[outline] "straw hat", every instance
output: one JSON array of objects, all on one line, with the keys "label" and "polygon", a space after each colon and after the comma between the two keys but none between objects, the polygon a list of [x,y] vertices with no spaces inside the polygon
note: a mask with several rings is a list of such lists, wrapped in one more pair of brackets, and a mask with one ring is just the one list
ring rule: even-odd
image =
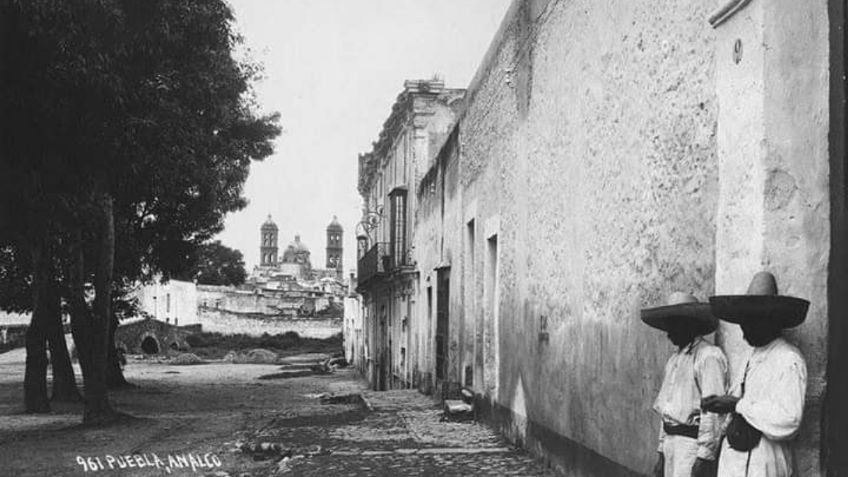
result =
[{"label": "straw hat", "polygon": [[738,324],[751,317],[766,317],[779,321],[784,329],[800,325],[805,319],[810,302],[799,298],[778,295],[778,291],[775,277],[770,272],[761,271],[754,276],[745,295],[726,295],[714,296],[709,298],[712,313],[722,320]]},{"label": "straw hat", "polygon": [[669,331],[670,323],[682,320],[689,320],[694,326],[699,335],[704,335],[713,332],[717,327],[718,321],[710,310],[710,304],[699,302],[693,295],[682,292],[675,292],[670,295],[665,306],[641,309],[641,320],[650,326],[665,331]]}]

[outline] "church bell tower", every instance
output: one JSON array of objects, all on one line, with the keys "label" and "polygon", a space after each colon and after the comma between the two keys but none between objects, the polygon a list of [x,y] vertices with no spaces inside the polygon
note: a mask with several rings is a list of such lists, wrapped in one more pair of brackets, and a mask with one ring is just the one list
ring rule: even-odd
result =
[{"label": "church bell tower", "polygon": [[278,249],[278,226],[272,221],[270,213],[266,221],[262,224],[261,229],[260,262],[260,266],[265,267],[273,267],[277,265]]},{"label": "church bell tower", "polygon": [[340,272],[343,268],[343,244],[342,239],[343,233],[343,229],[335,215],[332,221],[328,226],[326,230],[327,234],[326,257],[326,269],[334,269]]}]

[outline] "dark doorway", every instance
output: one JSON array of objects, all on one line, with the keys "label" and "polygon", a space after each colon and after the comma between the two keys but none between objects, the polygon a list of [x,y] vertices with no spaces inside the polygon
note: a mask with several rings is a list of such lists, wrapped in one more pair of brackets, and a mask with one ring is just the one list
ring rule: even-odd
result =
[{"label": "dark doorway", "polygon": [[141,346],[141,350],[146,354],[155,354],[159,353],[159,345],[155,338],[151,336],[146,336],[142,341]]},{"label": "dark doorway", "polygon": [[378,327],[378,339],[377,348],[378,352],[377,369],[377,378],[375,384],[376,390],[386,390],[388,385],[389,359],[389,348],[390,344],[388,336],[388,313],[387,306],[384,302],[380,307],[377,323]]},{"label": "dark doorway", "polygon": [[447,372],[449,364],[448,354],[449,332],[450,268],[442,268],[437,271],[437,297],[436,312],[437,316],[435,345],[436,347],[436,383],[437,389],[441,388],[441,394],[444,398],[449,387],[450,386],[446,386],[447,380]]},{"label": "dark doorway", "polygon": [[848,155],[846,151],[846,126],[848,86],[846,79],[846,55],[848,51],[848,36],[845,28],[848,23],[848,9],[846,0],[829,0],[828,5],[830,24],[830,124],[829,138],[831,219],[831,250],[828,281],[828,357],[826,373],[826,390],[821,417],[821,447],[823,466],[828,477],[834,477],[848,475],[848,414],[848,409],[845,405],[848,400],[848,322],[845,318],[848,313],[848,186]]}]

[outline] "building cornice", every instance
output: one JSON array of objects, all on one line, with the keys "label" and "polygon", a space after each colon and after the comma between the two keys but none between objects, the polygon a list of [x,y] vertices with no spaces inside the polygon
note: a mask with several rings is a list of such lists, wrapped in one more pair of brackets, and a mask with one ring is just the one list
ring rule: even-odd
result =
[{"label": "building cornice", "polygon": [[372,151],[359,155],[360,168],[359,173],[359,194],[365,197],[373,184],[374,178],[391,152],[396,142],[406,128],[410,126],[417,129],[426,128],[428,121],[419,119],[431,116],[433,112],[431,107],[423,107],[416,102],[416,98],[431,98],[435,100],[444,97],[447,102],[453,98],[464,96],[465,89],[445,88],[442,80],[434,79],[432,80],[408,80],[404,82],[404,89],[398,96],[392,107],[391,113],[384,123],[376,141],[372,143]]}]

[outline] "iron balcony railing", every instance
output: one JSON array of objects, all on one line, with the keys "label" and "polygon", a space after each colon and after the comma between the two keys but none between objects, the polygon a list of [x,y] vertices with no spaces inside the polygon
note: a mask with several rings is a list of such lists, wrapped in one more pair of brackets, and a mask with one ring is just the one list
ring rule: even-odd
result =
[{"label": "iron balcony railing", "polygon": [[408,269],[415,266],[411,250],[405,247],[400,247],[396,244],[389,242],[382,242],[376,244],[364,254],[357,264],[358,282],[359,287],[361,287],[371,280],[404,269]]},{"label": "iron balcony railing", "polygon": [[391,249],[390,244],[384,242],[376,244],[370,249],[358,260],[357,274],[359,288],[367,284],[370,280],[384,275],[390,272],[392,268],[392,262],[390,253]]}]

